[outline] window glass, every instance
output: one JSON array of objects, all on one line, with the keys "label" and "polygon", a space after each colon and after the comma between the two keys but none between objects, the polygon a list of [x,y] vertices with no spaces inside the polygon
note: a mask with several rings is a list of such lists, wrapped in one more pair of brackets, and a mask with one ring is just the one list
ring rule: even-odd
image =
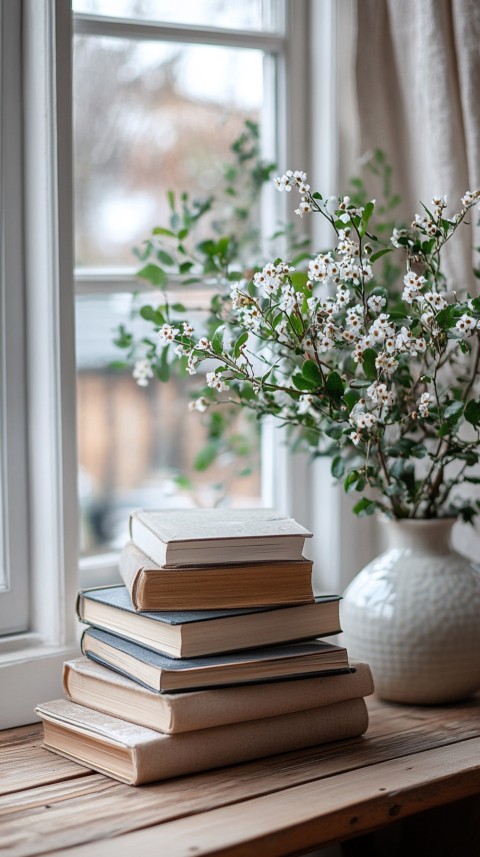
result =
[{"label": "window glass", "polygon": [[73,7],[76,12],[108,16],[149,20],[158,22],[209,26],[213,24],[218,27],[234,29],[251,29],[258,30],[272,27],[272,3],[258,0],[199,0],[129,0],[74,0]]},{"label": "window glass", "polygon": [[[131,329],[132,296],[116,291],[115,272],[139,269],[142,246],[156,226],[169,225],[168,191],[188,192],[191,200],[205,200],[225,188],[225,164],[232,161],[231,145],[244,133],[246,121],[260,122],[264,107],[264,51],[256,49],[93,35],[76,35],[74,42],[74,137],[76,266],[81,278],[76,307],[77,394],[82,555],[120,547],[127,540],[128,512],[138,506],[174,507],[219,504],[254,506],[261,504],[258,424],[238,411],[202,414],[187,408],[205,378],[173,374],[168,384],[153,380],[147,387],[137,386],[130,368],[114,366],[125,356],[113,343],[119,324]],[[211,294],[196,285],[181,295],[181,302],[194,313],[206,311]],[[198,3],[194,7],[210,25],[214,11],[232,6],[228,3]],[[140,4],[111,4],[110,13],[140,16]],[[107,14],[105,2],[83,2],[75,5],[76,10]],[[145,4],[141,7],[159,17],[175,4]],[[258,193],[250,205],[256,225],[261,223]],[[198,239],[209,233],[209,214],[202,221]],[[177,3],[189,24],[200,19]],[[231,196],[222,195],[225,212],[232,208]],[[229,425],[224,435],[215,419]],[[244,14],[261,4],[246,4]],[[150,325],[144,333],[153,336]]]},{"label": "window glass", "polygon": [[117,370],[112,365],[120,356],[112,342],[114,325],[128,322],[132,299],[126,294],[77,298],[77,327],[79,480],[82,553],[93,552],[100,547],[121,547],[128,538],[128,513],[133,508],[144,506],[156,507],[213,506],[226,500],[233,506],[261,505],[258,453],[258,425],[235,411],[222,413],[221,419],[232,419],[227,440],[219,440],[208,429],[211,416],[188,411],[188,403],[201,379],[174,376],[168,383],[152,382],[147,388],[139,387],[134,381],[130,370]]},{"label": "window glass", "polygon": [[[1,454],[0,457],[0,592],[6,588],[7,581],[4,549],[3,526],[3,510],[5,502],[3,487],[4,483],[3,474],[3,464]],[[0,400],[0,449],[3,448],[2,438],[1,436],[2,428],[1,413],[3,404]]]},{"label": "window glass", "polygon": [[263,99],[262,56],[260,51],[201,45],[188,45],[81,36],[75,40],[74,70],[76,264],[81,267],[130,266],[135,263],[131,248],[146,238],[154,226],[168,219],[167,190],[187,190],[194,196],[206,197],[215,190],[222,177],[222,170],[231,143],[241,132],[245,118],[257,120]]}]

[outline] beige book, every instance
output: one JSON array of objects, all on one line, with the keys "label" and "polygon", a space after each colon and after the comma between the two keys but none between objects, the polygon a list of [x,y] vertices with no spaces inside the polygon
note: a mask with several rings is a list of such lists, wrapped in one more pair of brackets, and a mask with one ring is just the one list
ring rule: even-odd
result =
[{"label": "beige book", "polygon": [[44,723],[44,747],[129,784],[137,785],[201,771],[325,743],[358,736],[364,733],[368,725],[368,715],[364,698],[358,698],[321,707],[273,717],[171,735],[160,733],[64,700],[57,700],[39,705],[35,710]]},{"label": "beige book", "polygon": [[232,723],[272,717],[306,709],[317,708],[358,697],[365,697],[373,692],[373,680],[368,664],[357,663],[354,672],[336,676],[314,677],[180,693],[157,693],[87,658],[79,658],[64,663],[64,688],[66,696],[74,702],[161,732],[172,733],[199,730]]},{"label": "beige book", "polygon": [[312,585],[312,561],[304,558],[288,561],[259,562],[188,566],[180,568],[161,566],[149,559],[150,558],[130,541],[122,550],[119,561],[120,574],[130,594],[134,609],[138,611],[162,611],[234,608],[310,603],[314,600]]},{"label": "beige book", "polygon": [[301,560],[305,541],[313,535],[293,519],[286,517],[271,509],[196,509],[174,510],[137,510],[130,514],[130,536],[133,543],[157,564],[163,566],[177,566],[277,560]]}]

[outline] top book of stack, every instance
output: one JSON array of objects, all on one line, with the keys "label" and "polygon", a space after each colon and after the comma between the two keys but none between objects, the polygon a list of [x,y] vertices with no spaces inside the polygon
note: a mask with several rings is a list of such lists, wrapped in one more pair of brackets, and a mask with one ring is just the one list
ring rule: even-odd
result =
[{"label": "top book of stack", "polygon": [[130,517],[130,534],[133,544],[160,566],[173,568],[194,565],[217,565],[223,563],[235,563],[301,560],[306,539],[312,537],[311,533],[293,519],[281,515],[272,509],[221,509],[144,510],[133,511]]}]

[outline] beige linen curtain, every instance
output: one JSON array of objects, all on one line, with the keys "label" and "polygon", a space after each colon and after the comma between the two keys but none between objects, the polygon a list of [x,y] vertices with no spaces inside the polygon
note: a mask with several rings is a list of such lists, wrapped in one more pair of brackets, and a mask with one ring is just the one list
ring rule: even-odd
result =
[{"label": "beige linen curtain", "polygon": [[[458,210],[463,192],[480,188],[480,0],[357,0],[356,70],[360,148],[363,153],[375,148],[383,149],[394,168],[395,186],[402,198],[401,215],[409,222],[415,212],[420,211],[419,200],[429,204],[432,196],[446,194],[449,205],[446,213]],[[473,246],[480,243],[478,228],[463,228],[450,244],[444,267],[453,285],[460,291],[466,288],[477,294],[480,283],[472,274],[472,260],[480,267]],[[471,221],[477,221],[479,214],[477,207]]]}]

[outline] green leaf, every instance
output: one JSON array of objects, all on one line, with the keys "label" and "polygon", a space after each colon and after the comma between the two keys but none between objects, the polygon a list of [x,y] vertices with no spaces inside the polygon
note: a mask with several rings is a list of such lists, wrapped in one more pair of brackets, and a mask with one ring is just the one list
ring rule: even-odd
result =
[{"label": "green leaf", "polygon": [[464,406],[462,401],[454,401],[447,406],[444,411],[444,416],[450,424],[458,422],[463,412]]},{"label": "green leaf", "polygon": [[163,286],[166,282],[167,277],[165,271],[155,264],[149,264],[136,273],[137,278],[145,280],[156,286]]},{"label": "green leaf", "polygon": [[168,266],[174,266],[175,262],[171,255],[166,252],[162,250],[157,250],[157,257],[160,262]]},{"label": "green leaf", "polygon": [[160,381],[165,382],[169,380],[170,375],[170,371],[168,361],[168,356],[169,346],[165,346],[162,350],[158,361],[153,367],[155,375]]},{"label": "green leaf", "polygon": [[296,314],[292,314],[289,318],[291,324],[295,331],[299,337],[303,336],[304,330],[302,320]]},{"label": "green leaf", "polygon": [[156,227],[152,230],[152,234],[157,235],[161,235],[174,238],[175,237],[175,233],[170,230],[163,227]]},{"label": "green leaf", "polygon": [[378,355],[374,348],[367,348],[363,354],[363,362],[362,364],[364,373],[367,379],[372,381],[377,378],[377,372],[375,364],[376,359]]},{"label": "green leaf", "polygon": [[178,474],[173,477],[174,482],[179,488],[188,490],[193,487],[193,483],[188,477],[183,474]]},{"label": "green leaf", "polygon": [[359,517],[362,517],[372,515],[376,510],[377,506],[376,502],[372,501],[365,497],[363,497],[358,503],[354,505],[352,512]]},{"label": "green leaf", "polygon": [[133,334],[126,330],[125,325],[120,324],[118,328],[118,333],[117,337],[113,341],[114,345],[119,348],[126,349],[132,345],[133,341]]},{"label": "green leaf", "polygon": [[182,313],[186,312],[186,308],[182,303],[178,302],[177,302],[173,304],[172,303],[171,308],[173,311]]},{"label": "green leaf", "polygon": [[344,384],[339,373],[334,370],[327,375],[326,383],[326,387],[329,392],[333,397],[338,398],[342,396],[344,391]]},{"label": "green leaf", "polygon": [[193,266],[193,262],[186,261],[179,266],[179,270],[180,274],[185,274],[189,272]]},{"label": "green leaf", "polygon": [[347,475],[344,481],[344,489],[346,493],[347,493],[354,489],[357,483],[361,477],[361,473],[357,470],[351,470]]},{"label": "green leaf", "polygon": [[306,360],[302,368],[302,373],[306,379],[318,386],[322,385],[322,375],[315,361],[313,360]]},{"label": "green leaf", "polygon": [[140,312],[140,316],[145,320],[151,322],[157,326],[161,326],[165,323],[165,319],[163,315],[159,309],[154,309],[151,305],[146,305],[141,307]]},{"label": "green leaf", "polygon": [[371,263],[373,263],[383,256],[392,252],[393,252],[393,248],[384,248],[371,255],[370,260]]},{"label": "green leaf", "polygon": [[365,235],[368,225],[370,219],[374,211],[375,206],[373,202],[369,200],[366,204],[364,208],[359,226],[359,233],[361,236]]},{"label": "green leaf", "polygon": [[224,325],[220,325],[215,332],[212,339],[212,348],[216,355],[222,354],[223,350],[223,341],[225,328]]},{"label": "green leaf", "polygon": [[341,456],[339,455],[333,458],[331,466],[331,473],[334,478],[340,479],[343,475],[345,471],[345,463]]},{"label": "green leaf", "polygon": [[304,390],[309,391],[314,390],[315,386],[312,382],[308,380],[300,373],[295,373],[292,377],[293,384],[300,390]]},{"label": "green leaf", "polygon": [[216,443],[211,443],[203,447],[194,459],[194,469],[198,471],[204,471],[214,462],[218,454],[218,447]]},{"label": "green leaf", "polygon": [[474,400],[470,400],[465,406],[464,415],[465,419],[474,426],[480,425],[480,403]]},{"label": "green leaf", "polygon": [[168,203],[170,208],[172,212],[175,210],[175,195],[173,191],[169,190],[167,193]]},{"label": "green leaf", "polygon": [[349,389],[344,395],[344,400],[347,406],[349,413],[354,406],[360,398],[360,393],[356,390]]},{"label": "green leaf", "polygon": [[293,286],[296,291],[304,291],[308,279],[308,275],[306,272],[296,271],[290,274],[290,278]]},{"label": "green leaf", "polygon": [[235,343],[233,349],[235,358],[238,358],[241,352],[241,347],[247,342],[249,334],[245,330],[238,338]]}]

